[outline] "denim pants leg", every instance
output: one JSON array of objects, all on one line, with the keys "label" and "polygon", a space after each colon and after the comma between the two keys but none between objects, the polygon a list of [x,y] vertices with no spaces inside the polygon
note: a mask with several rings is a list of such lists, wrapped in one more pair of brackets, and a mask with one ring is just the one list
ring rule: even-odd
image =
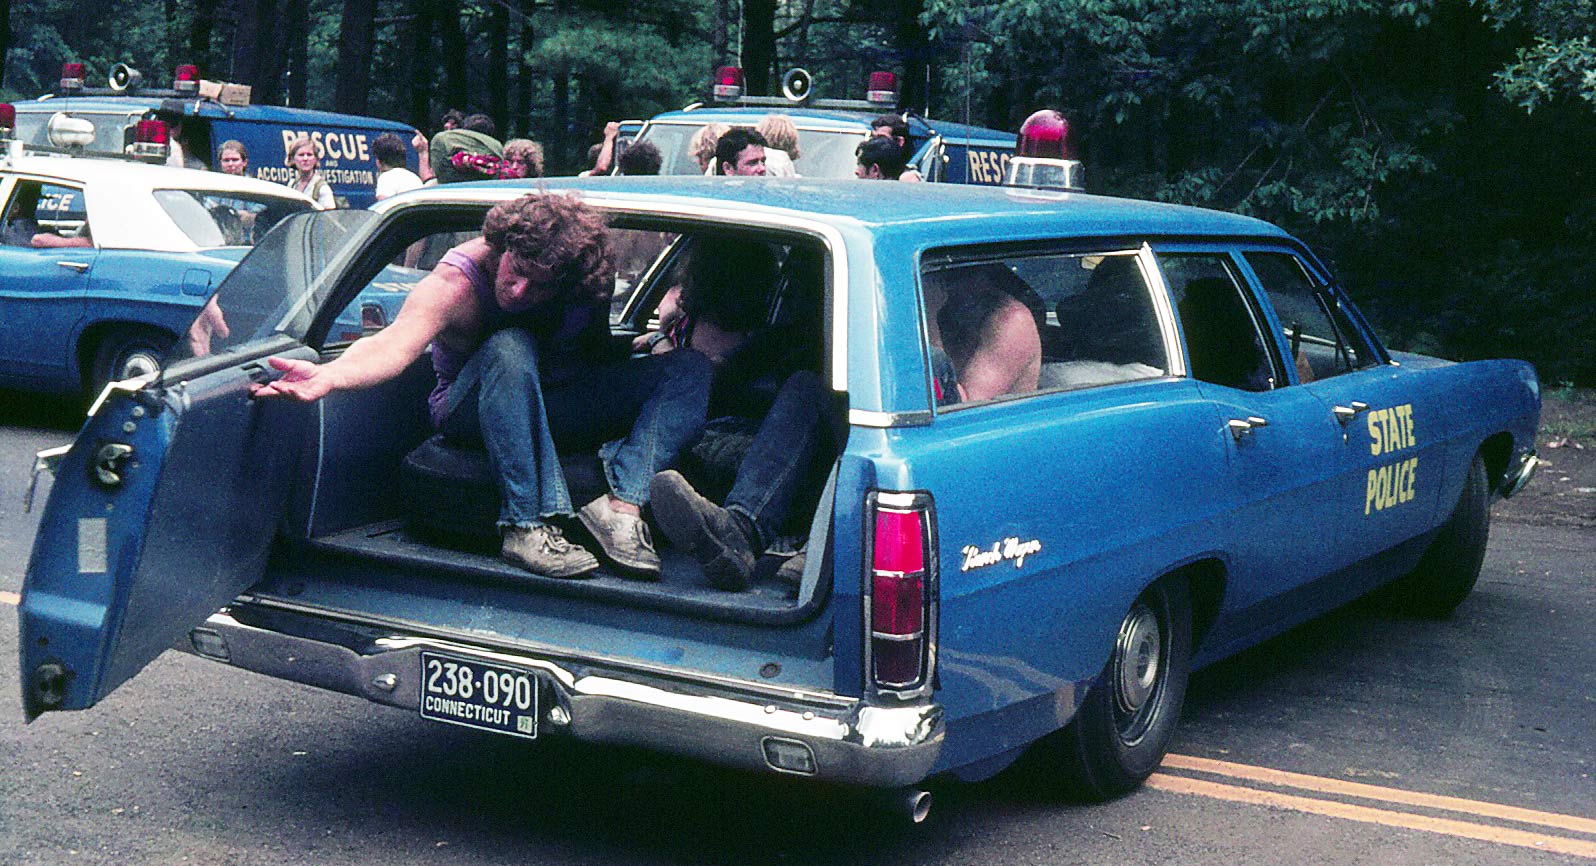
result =
[{"label": "denim pants leg", "polygon": [[552,517],[569,517],[574,514],[544,401],[536,339],[521,329],[504,329],[489,336],[466,363],[448,392],[442,430],[447,436],[480,440],[484,445],[500,487],[502,501],[498,526],[534,526]]},{"label": "denim pants leg", "polygon": [[757,529],[760,545],[768,545],[776,539],[797,491],[815,455],[828,402],[826,389],[819,375],[810,371],[798,371],[784,382],[737,471],[736,480],[726,499],[726,507],[749,518]]},{"label": "denim pants leg", "polygon": [[599,451],[611,491],[619,500],[640,506],[646,505],[652,476],[670,467],[680,452],[693,441],[705,422],[713,365],[703,354],[690,350],[679,350],[574,372],[544,392],[549,418],[560,442],[603,444]]}]

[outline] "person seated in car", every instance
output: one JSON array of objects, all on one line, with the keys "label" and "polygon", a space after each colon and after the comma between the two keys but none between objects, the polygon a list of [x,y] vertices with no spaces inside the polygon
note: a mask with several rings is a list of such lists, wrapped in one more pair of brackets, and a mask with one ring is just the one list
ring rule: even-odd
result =
[{"label": "person seated in car", "polygon": [[565,578],[586,576],[599,566],[593,554],[566,539],[559,525],[574,514],[558,455],[561,448],[602,446],[599,451],[610,490],[574,513],[609,560],[634,576],[657,580],[660,563],[641,515],[653,476],[671,464],[704,424],[712,364],[694,351],[634,359],[614,359],[607,318],[614,284],[607,231],[602,215],[572,196],[536,193],[497,205],[487,214],[482,236],[453,248],[411,292],[395,321],[376,334],[357,340],[339,358],[323,364],[280,357],[269,362],[285,375],[253,389],[255,394],[313,401],[335,391],[367,387],[397,376],[429,346],[438,382],[429,399],[432,420],[448,437],[483,442],[501,490],[501,555],[509,562],[541,575]]},{"label": "person seated in car", "polygon": [[[694,554],[714,587],[731,591],[747,589],[758,557],[776,540],[808,481],[826,429],[825,415],[829,402],[821,376],[807,367],[803,340],[794,340],[789,332],[764,330],[766,304],[757,301],[769,294],[756,288],[776,284],[775,260],[768,246],[756,241],[705,239],[695,250],[681,298],[682,315],[672,337],[658,343],[701,352],[716,361],[717,371],[706,435],[692,450],[730,454],[735,464],[732,485],[720,506],[701,494],[685,475],[673,468],[654,476],[650,499],[655,518],[673,544]],[[818,258],[794,250],[793,280],[820,280]],[[766,396],[777,382],[774,399]]]},{"label": "person seated in car", "polygon": [[935,316],[941,351],[933,352],[934,385],[939,406],[1036,391],[1043,357],[1036,313],[1004,285],[1015,277],[1002,265],[984,265],[971,268],[958,268],[928,273],[925,278],[927,296],[946,294]]}]

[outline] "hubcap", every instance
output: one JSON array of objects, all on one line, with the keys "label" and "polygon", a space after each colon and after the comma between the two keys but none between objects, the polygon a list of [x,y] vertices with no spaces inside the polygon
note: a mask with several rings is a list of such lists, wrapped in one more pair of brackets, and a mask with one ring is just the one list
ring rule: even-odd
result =
[{"label": "hubcap", "polygon": [[120,380],[143,377],[160,372],[160,359],[153,354],[143,350],[132,353],[125,358],[117,373]]},{"label": "hubcap", "polygon": [[1140,738],[1150,724],[1154,709],[1151,701],[1161,681],[1163,657],[1161,628],[1155,612],[1139,602],[1131,611],[1121,625],[1114,658],[1114,693],[1120,733],[1127,742]]}]

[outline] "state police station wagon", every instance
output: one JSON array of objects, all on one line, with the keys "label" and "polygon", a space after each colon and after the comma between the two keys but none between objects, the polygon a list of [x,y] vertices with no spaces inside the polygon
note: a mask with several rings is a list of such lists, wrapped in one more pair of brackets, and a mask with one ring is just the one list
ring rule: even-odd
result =
[{"label": "state police station wagon", "polygon": [[[549,580],[493,556],[494,493],[483,485],[482,455],[434,437],[425,419],[429,358],[384,385],[307,404],[250,400],[270,356],[329,359],[345,347],[329,324],[398,254],[479,227],[487,207],[534,189],[521,182],[437,187],[367,211],[312,214],[331,223],[309,268],[252,253],[216,296],[234,327],[207,355],[171,361],[158,382],[115,389],[59,464],[23,590],[20,645],[26,715],[89,708],[173,645],[225,664],[363,697],[438,721],[527,738],[626,743],[753,770],[829,779],[891,791],[917,817],[929,801],[915,786],[933,775],[986,778],[1034,745],[1060,760],[1059,784],[1091,798],[1128,793],[1158,766],[1176,726],[1189,672],[1382,586],[1416,614],[1446,615],[1467,596],[1480,570],[1492,499],[1514,493],[1531,477],[1540,398],[1533,369],[1515,360],[1455,363],[1385,350],[1312,253],[1271,224],[1226,213],[1076,194],[856,181],[606,178],[550,182],[608,214],[619,256],[613,338],[624,345],[649,329],[657,306],[698,244],[727,241],[766,244],[782,264],[773,284],[746,287],[768,328],[804,350],[827,395],[836,442],[793,525],[803,568],[758,572],[745,592],[716,589],[691,555],[662,546],[662,579],[643,584],[603,570],[591,580]],[[575,488],[594,455],[562,455]]]}]

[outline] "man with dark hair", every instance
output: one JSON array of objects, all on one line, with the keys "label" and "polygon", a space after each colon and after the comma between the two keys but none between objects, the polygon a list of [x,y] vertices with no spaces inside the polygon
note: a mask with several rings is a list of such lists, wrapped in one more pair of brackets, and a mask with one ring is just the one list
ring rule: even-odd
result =
[{"label": "man with dark hair", "polygon": [[371,150],[381,170],[375,185],[375,200],[380,201],[397,194],[420,188],[423,184],[421,178],[406,167],[406,152],[402,141],[397,134],[385,133],[374,140]]},{"label": "man with dark hair", "polygon": [[856,176],[862,179],[877,180],[898,180],[905,170],[905,166],[901,149],[888,138],[880,137],[873,137],[863,142],[858,148],[857,157]]},{"label": "man with dark hair", "polygon": [[765,139],[757,131],[747,127],[733,127],[720,137],[716,146],[716,157],[719,175],[727,176],[762,176],[766,175]]},{"label": "man with dark hair", "polygon": [[650,141],[634,142],[622,152],[618,162],[621,175],[658,175],[662,165],[662,157],[658,149]]},{"label": "man with dark hair", "polygon": [[[907,123],[901,115],[887,114],[875,118],[871,123],[873,137],[884,139],[896,144],[901,153],[901,162],[905,167],[914,155],[910,140],[910,131]],[[906,167],[896,175],[896,180],[913,182],[924,180],[916,169]]]},{"label": "man with dark hair", "polygon": [[440,131],[461,128],[465,120],[465,116],[463,112],[454,108],[448,108],[441,114],[438,127]]},{"label": "man with dark hair", "polygon": [[[283,377],[252,389],[256,397],[282,396],[311,403],[335,391],[368,387],[396,377],[429,348],[438,383],[428,400],[432,421],[447,437],[483,443],[501,491],[502,558],[530,571],[557,578],[582,577],[599,566],[593,554],[565,539],[557,523],[578,517],[613,563],[644,579],[658,579],[659,560],[641,517],[653,476],[670,465],[704,423],[712,368],[705,356],[690,351],[633,360],[612,360],[608,315],[614,277],[604,216],[572,196],[537,193],[499,204],[487,213],[482,236],[453,248],[411,292],[391,326],[355,342],[339,357],[324,364],[285,358],[269,359]],[[590,447],[598,442],[610,491],[574,512],[556,447]]]},{"label": "man with dark hair", "polygon": [[492,118],[482,113],[475,113],[465,117],[460,128],[477,132],[495,139],[499,137],[496,124]]}]

